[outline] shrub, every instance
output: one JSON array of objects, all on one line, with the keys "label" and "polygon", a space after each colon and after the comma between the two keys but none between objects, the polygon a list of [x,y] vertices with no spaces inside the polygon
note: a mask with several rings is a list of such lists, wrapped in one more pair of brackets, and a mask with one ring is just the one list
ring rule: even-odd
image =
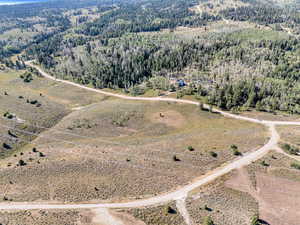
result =
[{"label": "shrub", "polygon": [[300,154],[300,150],[297,148],[290,145],[286,143],[282,145],[283,150],[289,154],[294,155],[298,155]]},{"label": "shrub", "polygon": [[26,165],[25,161],[21,159],[20,161],[19,159],[18,165],[21,166],[25,166]]},{"label": "shrub", "polygon": [[6,112],[6,114],[5,112],[3,116],[6,118],[11,119],[13,119],[15,117],[12,113]]},{"label": "shrub", "polygon": [[215,152],[213,151],[211,151],[209,152],[210,156],[211,156],[215,158],[219,155]]},{"label": "shrub", "polygon": [[266,160],[264,160],[260,162],[261,165],[267,167],[270,165],[264,161]]},{"label": "shrub", "polygon": [[255,215],[251,218],[250,225],[259,225],[259,216],[258,215]]},{"label": "shrub", "polygon": [[204,110],[205,110],[204,104],[201,102],[199,102],[199,109],[203,111]]},{"label": "shrub", "polygon": [[145,94],[146,90],[141,86],[135,86],[130,89],[130,94],[134,96],[142,95]]},{"label": "shrub", "polygon": [[291,163],[291,167],[295,169],[300,170],[300,164],[298,163]]},{"label": "shrub", "polygon": [[176,162],[181,161],[175,154],[173,157],[173,161],[178,161]]},{"label": "shrub", "polygon": [[243,154],[239,151],[237,146],[233,144],[233,145],[230,146],[231,151],[232,151],[235,156],[239,156]]},{"label": "shrub", "polygon": [[30,72],[26,72],[20,76],[21,80],[22,78],[24,82],[27,83],[31,82],[33,79],[32,74]]},{"label": "shrub", "polygon": [[12,131],[8,130],[8,135],[13,137],[16,138],[17,138],[17,134],[16,136]]},{"label": "shrub", "polygon": [[192,146],[188,146],[188,150],[190,151],[194,151],[194,148]]},{"label": "shrub", "polygon": [[204,209],[207,211],[212,211],[212,209],[206,205],[204,205]]},{"label": "shrub", "polygon": [[2,145],[4,149],[8,149],[8,150],[13,148],[8,144],[6,143],[2,143],[4,144]]},{"label": "shrub", "polygon": [[214,223],[211,217],[209,216],[205,216],[203,220],[203,223],[201,224],[206,225],[214,225]]},{"label": "shrub", "polygon": [[170,206],[166,206],[164,210],[166,215],[169,214],[176,214],[177,213],[175,209],[174,209]]},{"label": "shrub", "polygon": [[233,150],[238,150],[238,147],[234,144],[233,144],[229,147]]}]

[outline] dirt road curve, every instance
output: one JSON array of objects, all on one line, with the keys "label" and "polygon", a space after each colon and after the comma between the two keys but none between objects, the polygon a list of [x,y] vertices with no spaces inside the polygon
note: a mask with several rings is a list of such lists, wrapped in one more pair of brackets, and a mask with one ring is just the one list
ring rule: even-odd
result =
[{"label": "dirt road curve", "polygon": [[[261,158],[265,155],[272,149],[277,149],[277,144],[280,138],[275,128],[275,125],[300,125],[300,122],[286,122],[268,121],[264,121],[231,114],[226,112],[223,112],[219,110],[215,110],[225,116],[262,124],[268,127],[270,131],[270,138],[267,144],[254,152],[245,155],[234,161],[212,171],[200,178],[196,181],[177,190],[172,192],[159,195],[151,198],[133,201],[129,202],[115,203],[87,204],[56,204],[34,203],[10,203],[0,204],[0,210],[7,210],[11,209],[18,210],[43,209],[72,209],[95,208],[131,208],[155,205],[160,205],[173,200],[181,200],[186,198],[189,192],[222,176],[235,169],[248,165],[252,162]],[[178,102],[197,105],[198,102],[168,98],[148,98],[124,96],[90,88],[67,81],[56,79],[44,72],[36,66],[32,65],[29,61],[27,64],[38,69],[42,75],[50,79],[65,83],[82,88],[104,94],[125,99],[136,100],[166,101]]]},{"label": "dirt road curve", "polygon": [[[164,97],[136,97],[113,93],[100,90],[84,86],[70,81],[58,79],[50,75],[31,62],[25,62],[26,65],[36,68],[43,76],[47,78],[55,81],[60,82],[74,86],[94,92],[109,96],[130,100],[151,101],[161,101],[172,102],[183,103],[188,104],[199,105],[199,102],[195,101],[181,99],[177,99]],[[255,119],[233,114],[216,109],[213,109],[214,112],[218,112],[224,116],[229,117],[236,119],[245,120],[250,122],[262,124],[267,125],[273,124],[276,125],[300,125],[300,122],[294,122],[274,121],[270,121]],[[203,107],[209,108],[208,104]]]}]

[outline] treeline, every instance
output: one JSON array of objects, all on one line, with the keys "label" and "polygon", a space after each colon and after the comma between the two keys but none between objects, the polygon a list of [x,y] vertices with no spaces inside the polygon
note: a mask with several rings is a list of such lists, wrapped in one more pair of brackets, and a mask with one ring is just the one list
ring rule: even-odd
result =
[{"label": "treeline", "polygon": [[[97,88],[121,88],[128,89],[143,82],[156,75],[163,75],[174,72],[180,72],[187,68],[194,68],[199,71],[203,71],[202,75],[197,79],[209,81],[206,86],[197,83],[199,90],[199,95],[206,98],[208,102],[224,109],[230,110],[239,107],[256,107],[257,109],[269,111],[278,110],[299,113],[300,95],[298,88],[300,75],[299,70],[300,62],[297,58],[297,53],[300,48],[300,42],[296,39],[273,41],[246,42],[242,45],[240,41],[224,37],[209,43],[202,43],[194,41],[178,41],[168,42],[153,40],[138,35],[134,35],[129,37],[119,38],[109,42],[105,45],[100,41],[86,44],[84,54],[74,51],[70,48],[65,50],[67,61],[57,61],[52,57],[43,65],[55,74],[65,79],[69,79],[84,84],[90,84]],[[213,70],[216,62],[225,63],[229,61],[241,63],[241,68],[231,74],[226,71],[222,74],[218,74],[219,78],[213,78],[216,74]],[[249,70],[246,75],[239,71],[246,67],[258,69],[261,64],[271,65],[258,71],[258,76],[249,76]],[[56,44],[48,43],[41,52],[47,52],[47,47],[53,46],[53,50],[61,40],[57,39]],[[47,59],[46,55],[39,58],[42,63]]]},{"label": "treeline", "polygon": [[287,8],[274,7],[267,5],[259,4],[261,5],[249,6],[245,6],[234,8],[229,8],[221,11],[220,13],[227,19],[238,21],[250,21],[259,23],[265,25],[273,24],[277,23],[296,24],[300,24],[300,19],[299,14],[296,10],[286,9]]},{"label": "treeline", "polygon": [[202,96],[207,97],[207,102],[210,104],[216,105],[222,109],[229,110],[235,110],[240,111],[241,109],[245,110],[250,108],[254,108],[260,111],[274,112],[279,110],[284,111],[291,113],[300,113],[300,94],[299,89],[295,86],[291,85],[290,81],[282,81],[274,80],[266,78],[257,78],[250,80],[242,80],[235,83],[227,83],[222,86],[217,85],[212,89],[207,92],[203,92],[200,86],[198,95]]},{"label": "treeline", "polygon": [[64,11],[72,9],[78,9],[88,7],[97,6],[101,9],[105,6],[109,6],[113,4],[117,4],[121,2],[126,2],[126,1],[130,2],[130,0],[114,0],[113,2],[110,0],[94,0],[84,1],[62,0],[53,0],[49,1],[24,4],[8,5],[4,5],[0,7],[0,16],[3,18],[13,18],[13,19],[17,18],[21,19],[24,18],[40,16],[43,17],[48,13],[53,15],[60,14]]},{"label": "treeline", "polygon": [[196,4],[194,0],[165,0],[163,1],[153,0],[142,4],[139,1],[131,3],[122,3],[117,6],[117,8],[106,14],[96,21],[88,23],[81,29],[76,30],[76,33],[80,34],[84,33],[86,35],[95,36],[99,35],[103,38],[110,38],[119,37],[126,33],[158,31],[165,28],[173,29],[178,26],[191,26],[193,27],[205,25],[209,21],[215,21],[220,19],[220,17],[205,13],[200,16],[191,11],[190,8],[195,4]]}]

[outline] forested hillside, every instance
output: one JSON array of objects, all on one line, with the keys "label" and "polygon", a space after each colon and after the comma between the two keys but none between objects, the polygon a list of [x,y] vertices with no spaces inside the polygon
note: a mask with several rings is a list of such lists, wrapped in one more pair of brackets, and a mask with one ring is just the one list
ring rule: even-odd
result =
[{"label": "forested hillside", "polygon": [[[1,27],[0,44],[1,61],[9,67],[22,68],[22,63],[12,62],[9,57],[19,53],[19,61],[34,59],[55,76],[98,88],[123,89],[134,94],[143,94],[145,90],[153,88],[178,92],[178,97],[188,94],[194,95],[201,100],[227,110],[245,110],[251,108],[271,112],[279,110],[291,113],[300,113],[300,20],[299,3],[292,1],[262,1],[248,0],[234,1],[230,0],[216,1],[180,0],[145,0],[93,1],[80,1],[70,5],[68,1],[32,4],[34,10],[26,11],[24,7],[14,6],[14,10],[1,8],[0,15],[5,15],[2,20],[5,26]],[[15,29],[20,29],[29,35],[15,40],[7,37],[7,33]],[[183,88],[170,83],[169,77],[185,79],[188,86]],[[150,81],[153,77],[164,80],[167,84],[153,87]]]}]

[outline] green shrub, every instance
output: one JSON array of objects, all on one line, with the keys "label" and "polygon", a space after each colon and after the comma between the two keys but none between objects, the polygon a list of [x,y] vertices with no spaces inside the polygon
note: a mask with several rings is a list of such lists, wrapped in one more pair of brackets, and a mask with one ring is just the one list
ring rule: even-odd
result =
[{"label": "green shrub", "polygon": [[8,150],[13,148],[9,145],[10,144],[4,143],[2,145],[4,149],[8,149]]},{"label": "green shrub", "polygon": [[20,161],[19,159],[18,165],[21,166],[25,166],[26,165],[25,161],[21,159]]},{"label": "green shrub", "polygon": [[214,223],[211,217],[209,216],[205,216],[203,220],[203,223],[201,224],[206,225],[214,225]]},{"label": "green shrub", "polygon": [[291,167],[295,169],[300,170],[300,163],[291,163]]},{"label": "green shrub", "polygon": [[194,151],[194,148],[192,146],[188,146],[188,150],[190,151]]},{"label": "green shrub", "polygon": [[258,215],[255,215],[251,218],[250,225],[259,225],[259,216]]},{"label": "green shrub", "polygon": [[210,156],[211,156],[215,158],[219,155],[215,152],[213,151],[211,151],[209,152]]},{"label": "green shrub", "polygon": [[266,160],[264,160],[260,162],[261,165],[267,167],[270,165],[264,161]]},{"label": "green shrub", "polygon": [[230,146],[230,148],[233,153],[233,155],[238,156],[242,155],[243,154],[239,151],[237,146],[233,144],[233,145]]},{"label": "green shrub", "polygon": [[290,145],[286,143],[282,145],[283,150],[289,154],[294,155],[298,155],[300,154],[300,150],[297,148]]}]

